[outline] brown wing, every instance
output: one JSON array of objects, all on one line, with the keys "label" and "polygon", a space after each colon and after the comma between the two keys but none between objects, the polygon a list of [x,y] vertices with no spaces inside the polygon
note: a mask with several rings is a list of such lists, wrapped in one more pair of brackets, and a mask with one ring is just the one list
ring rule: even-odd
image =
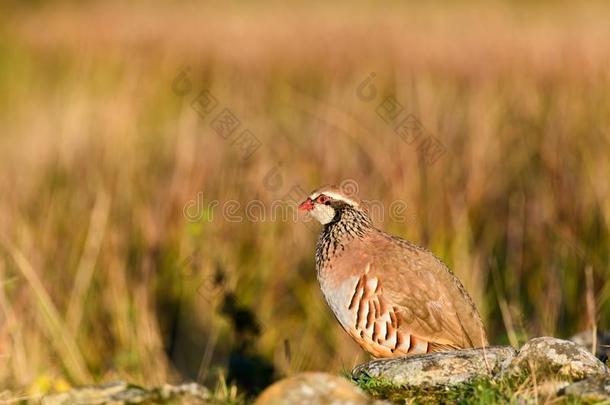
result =
[{"label": "brown wing", "polygon": [[484,329],[476,309],[461,284],[442,262],[429,252],[404,241],[379,232],[351,243],[336,261],[328,282],[339,287],[343,281],[351,284],[347,301],[332,310],[339,312],[338,318],[346,330],[363,348],[376,357],[389,357],[483,346],[487,345]]},{"label": "brown wing", "polygon": [[474,305],[458,279],[450,272],[442,262],[429,252],[403,240],[381,234],[377,237],[369,241],[376,249],[367,249],[370,255],[368,277],[378,279],[380,285],[378,289],[379,300],[393,309],[399,319],[399,329],[415,337],[429,342],[430,346],[427,351],[440,351],[455,348],[464,348],[486,346],[487,342],[482,322]]}]

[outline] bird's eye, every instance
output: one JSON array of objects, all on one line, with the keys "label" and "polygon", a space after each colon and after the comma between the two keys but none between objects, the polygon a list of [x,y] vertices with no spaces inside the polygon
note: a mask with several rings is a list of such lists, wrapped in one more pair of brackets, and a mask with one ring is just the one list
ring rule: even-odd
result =
[{"label": "bird's eye", "polygon": [[327,196],[326,195],[322,195],[318,196],[317,199],[316,199],[318,203],[323,204],[329,201],[331,199]]}]

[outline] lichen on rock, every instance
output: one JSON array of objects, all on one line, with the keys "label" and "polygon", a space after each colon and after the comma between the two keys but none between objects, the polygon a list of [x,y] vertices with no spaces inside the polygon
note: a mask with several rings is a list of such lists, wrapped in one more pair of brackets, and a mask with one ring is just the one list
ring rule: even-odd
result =
[{"label": "lichen on rock", "polygon": [[584,401],[601,401],[610,399],[610,375],[606,374],[595,375],[567,386],[563,391],[564,394],[578,398]]},{"label": "lichen on rock", "polygon": [[43,397],[40,402],[43,405],[103,404],[111,403],[116,405],[129,404],[158,403],[158,404],[167,402],[189,404],[207,404],[210,397],[209,391],[204,387],[195,383],[189,383],[175,386],[167,384],[161,387],[152,389],[147,389],[120,381],[93,386],[87,386],[79,387],[63,393],[48,395]]},{"label": "lichen on rock", "polygon": [[374,360],[356,367],[352,372],[353,378],[357,380],[362,377],[374,378],[395,386],[409,387],[440,386],[453,386],[477,379],[484,378],[492,378],[503,372],[511,362],[515,354],[515,350],[507,346],[501,346],[446,352],[387,359]]},{"label": "lichen on rock", "polygon": [[545,377],[561,378],[571,380],[578,380],[594,375],[604,374],[608,372],[607,367],[598,359],[583,347],[573,342],[550,337],[540,337],[529,340],[520,350],[518,354],[512,362],[510,367],[512,373],[519,373],[525,370],[530,373],[534,373],[538,376]]}]

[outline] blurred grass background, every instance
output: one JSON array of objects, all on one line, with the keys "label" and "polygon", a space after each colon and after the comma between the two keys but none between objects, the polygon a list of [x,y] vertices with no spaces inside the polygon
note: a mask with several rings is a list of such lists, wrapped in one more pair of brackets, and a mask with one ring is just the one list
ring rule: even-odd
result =
[{"label": "blurred grass background", "polygon": [[[121,378],[148,385],[190,379],[212,384],[229,379],[254,392],[269,380],[304,370],[344,371],[367,358],[336,324],[318,289],[314,268],[315,226],[290,221],[232,222],[223,217],[221,208],[206,208],[211,201],[261,201],[267,206],[327,183],[356,180],[363,199],[407,203],[406,220],[383,219],[382,228],[429,247],[452,267],[475,299],[494,344],[515,344],[535,335],[568,336],[584,329],[609,327],[610,123],[610,8],[606,3],[434,2],[429,4],[315,3],[180,3],[53,2],[3,3],[0,19],[0,339],[0,385],[26,395],[82,383]],[[446,152],[434,165],[427,165],[415,146],[407,144],[375,113],[378,103],[391,94],[446,147]],[[249,159],[210,127],[213,117],[227,107],[262,143]],[[214,113],[202,118],[190,103],[205,89],[219,101]],[[357,97],[356,88],[373,71],[380,98],[368,104]],[[173,85],[182,72],[189,85],[178,95]],[[198,222],[187,219],[183,211],[196,202]]]}]

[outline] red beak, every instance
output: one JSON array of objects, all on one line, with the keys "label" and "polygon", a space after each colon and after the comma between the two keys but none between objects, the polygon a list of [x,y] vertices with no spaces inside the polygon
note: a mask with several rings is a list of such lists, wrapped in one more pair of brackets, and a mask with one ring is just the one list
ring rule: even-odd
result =
[{"label": "red beak", "polygon": [[312,200],[309,198],[307,198],[304,202],[299,205],[298,208],[301,211],[309,211],[314,208],[314,204]]}]

